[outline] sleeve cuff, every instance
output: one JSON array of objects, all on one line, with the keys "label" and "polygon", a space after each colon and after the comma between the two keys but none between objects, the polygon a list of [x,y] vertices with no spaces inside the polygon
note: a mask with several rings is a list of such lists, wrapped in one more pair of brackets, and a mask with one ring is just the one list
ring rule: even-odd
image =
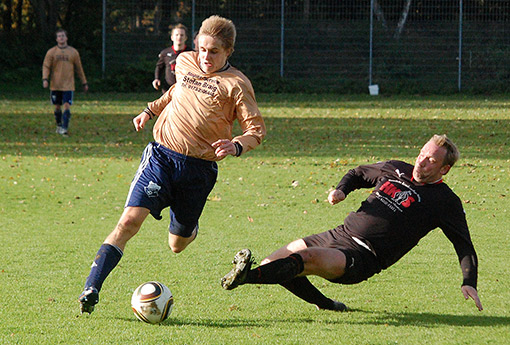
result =
[{"label": "sleeve cuff", "polygon": [[144,109],[144,112],[149,115],[150,120],[151,119],[156,116],[155,115],[148,107]]},{"label": "sleeve cuff", "polygon": [[236,150],[235,156],[238,157],[242,154],[243,149],[242,145],[238,142],[234,142],[234,143]]}]

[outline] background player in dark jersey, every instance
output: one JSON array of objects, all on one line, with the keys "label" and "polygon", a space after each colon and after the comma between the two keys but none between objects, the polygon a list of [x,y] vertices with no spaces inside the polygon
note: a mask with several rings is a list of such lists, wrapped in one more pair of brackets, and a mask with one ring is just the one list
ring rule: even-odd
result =
[{"label": "background player in dark jersey", "polygon": [[154,89],[158,90],[161,88],[163,94],[176,82],[175,71],[176,59],[179,54],[184,51],[190,51],[191,49],[186,46],[187,34],[187,29],[183,24],[178,24],[171,29],[171,36],[172,46],[166,48],[159,53],[155,71],[155,76],[152,84]]},{"label": "background player in dark jersey", "polygon": [[230,290],[242,284],[280,284],[299,297],[321,309],[345,311],[347,307],[342,303],[328,298],[312,285],[306,275],[317,275],[335,283],[352,284],[361,282],[394,264],[418,243],[428,232],[439,227],[452,243],[458,256],[463,276],[461,289],[465,299],[472,298],[478,309],[483,310],[477,291],[477,256],[471,240],[463,208],[460,199],[442,180],[443,175],[447,174],[459,157],[458,148],[444,135],[434,135],[422,148],[414,166],[401,161],[390,161],[361,166],[349,171],[329,195],[328,200],[333,206],[344,199],[349,193],[360,188],[373,188],[374,190],[357,211],[349,214],[342,225],[329,231],[299,239],[279,249],[263,260],[258,268],[252,269],[251,250],[245,249],[237,253],[234,259],[234,267],[221,281],[223,288]]}]

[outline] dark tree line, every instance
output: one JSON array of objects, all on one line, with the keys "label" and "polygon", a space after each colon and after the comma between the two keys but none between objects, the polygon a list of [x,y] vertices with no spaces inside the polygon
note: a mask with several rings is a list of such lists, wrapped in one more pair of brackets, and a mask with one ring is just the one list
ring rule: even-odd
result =
[{"label": "dark tree line", "polygon": [[[101,30],[102,0],[0,0],[0,33],[4,36],[29,34],[44,38],[51,36],[58,27],[64,27],[71,31],[77,29],[81,34],[89,32],[96,34]],[[157,34],[168,29],[168,25],[191,15],[192,0],[143,0],[110,1],[106,0],[108,11],[108,22],[113,21],[112,25],[126,26],[135,28],[143,26],[143,20],[151,19],[151,31]],[[408,21],[421,20],[455,19],[458,15],[459,0],[374,0],[378,20],[392,20],[397,22],[402,20],[402,12],[407,10]],[[314,0],[285,0],[286,15],[294,18],[325,19],[353,19],[366,16],[369,11],[370,0],[343,0],[339,2]],[[201,1],[196,0],[195,5],[198,10],[206,7],[217,13],[221,13],[227,16],[242,12],[244,17],[279,19],[278,1],[262,0],[241,0]],[[464,15],[469,19],[482,21],[488,18],[506,21],[510,21],[510,6],[508,0],[464,0]],[[332,8],[326,8],[329,3]]]},{"label": "dark tree line", "polygon": [[[54,34],[57,28],[63,27],[69,32],[69,43],[79,49],[85,60],[97,67],[101,65],[103,0],[0,0],[0,79],[8,72],[21,67],[40,66],[41,58],[50,45],[55,43]],[[106,22],[109,32],[163,36],[168,33],[169,26],[178,22],[191,23],[193,0],[107,0]],[[398,40],[405,29],[421,22],[440,21],[455,21],[459,19],[459,0],[374,0],[374,19],[387,32],[388,36]],[[370,12],[370,0],[285,0],[285,13],[286,23],[297,25],[302,22],[316,23],[366,20]],[[195,20],[197,26],[205,15],[218,14],[240,21],[256,21],[261,20],[280,21],[280,1],[272,0],[195,0],[195,8],[198,16]],[[464,21],[488,22],[494,21],[504,25],[510,22],[510,0],[463,0]]]}]

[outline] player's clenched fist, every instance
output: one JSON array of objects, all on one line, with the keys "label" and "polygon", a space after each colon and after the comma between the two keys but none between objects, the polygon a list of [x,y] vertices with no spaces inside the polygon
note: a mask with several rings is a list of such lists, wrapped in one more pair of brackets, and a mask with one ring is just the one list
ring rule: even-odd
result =
[{"label": "player's clenched fist", "polygon": [[328,202],[333,205],[334,205],[344,200],[345,198],[345,193],[337,189],[335,189],[331,191],[328,196]]},{"label": "player's clenched fist", "polygon": [[150,116],[145,112],[143,112],[141,113],[133,119],[133,124],[135,128],[136,131],[140,131],[139,130],[144,128],[145,123],[150,119]]}]

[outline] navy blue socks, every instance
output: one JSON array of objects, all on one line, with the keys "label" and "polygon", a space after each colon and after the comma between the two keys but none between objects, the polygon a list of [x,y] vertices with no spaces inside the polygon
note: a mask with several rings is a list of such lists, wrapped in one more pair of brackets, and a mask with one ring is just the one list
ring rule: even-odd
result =
[{"label": "navy blue socks", "polygon": [[69,123],[71,117],[71,113],[70,110],[65,110],[63,113],[62,127],[65,129],[68,129]]},{"label": "navy blue socks", "polygon": [[104,281],[109,274],[116,266],[122,257],[123,253],[118,247],[108,244],[103,244],[98,251],[91,267],[91,270],[85,284],[85,289],[92,287],[96,288],[99,293],[101,288]]},{"label": "navy blue socks", "polygon": [[55,119],[57,126],[62,126],[62,111],[60,110],[55,110],[54,113]]}]

